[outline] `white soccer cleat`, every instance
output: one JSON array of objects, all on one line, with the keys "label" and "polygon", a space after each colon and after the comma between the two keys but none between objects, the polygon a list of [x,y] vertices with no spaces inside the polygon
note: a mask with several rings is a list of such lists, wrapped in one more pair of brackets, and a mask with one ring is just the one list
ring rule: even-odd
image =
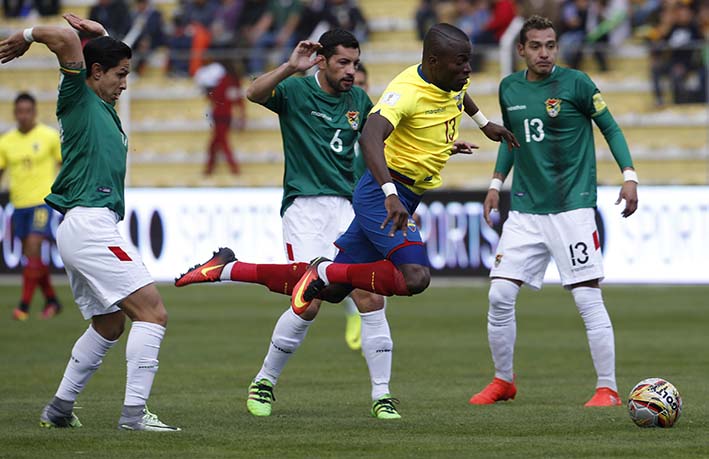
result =
[{"label": "white soccer cleat", "polygon": [[158,419],[158,416],[148,411],[147,407],[144,408],[142,417],[129,420],[122,417],[119,421],[118,427],[120,430],[139,431],[166,432],[182,431],[179,427],[171,426],[164,423]]}]

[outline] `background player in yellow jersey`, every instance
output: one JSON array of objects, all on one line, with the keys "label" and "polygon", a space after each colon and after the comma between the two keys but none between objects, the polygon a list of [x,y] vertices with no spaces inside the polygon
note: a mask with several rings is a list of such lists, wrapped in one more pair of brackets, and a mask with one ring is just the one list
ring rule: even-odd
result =
[{"label": "background player in yellow jersey", "polygon": [[57,130],[37,122],[36,100],[31,94],[22,92],[14,100],[14,116],[18,126],[0,137],[0,176],[6,168],[9,174],[10,201],[14,208],[12,219],[12,234],[22,241],[23,265],[21,298],[18,307],[12,312],[15,320],[26,320],[29,316],[29,307],[36,287],[40,285],[47,302],[42,313],[42,318],[51,318],[61,310],[61,305],[57,299],[50,281],[49,267],[41,259],[41,243],[51,237],[50,223],[52,210],[44,201],[44,197],[48,195],[61,161],[60,137]]}]

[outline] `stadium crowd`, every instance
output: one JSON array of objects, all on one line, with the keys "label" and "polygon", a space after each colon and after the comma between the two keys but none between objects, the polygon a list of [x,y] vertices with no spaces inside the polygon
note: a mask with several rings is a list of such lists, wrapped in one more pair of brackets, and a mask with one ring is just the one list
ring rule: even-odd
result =
[{"label": "stadium crowd", "polygon": [[[414,19],[419,40],[432,24],[446,22],[456,25],[468,35],[474,47],[471,65],[474,71],[483,71],[486,51],[496,49],[504,32],[516,16],[528,17],[536,13],[547,17],[559,25],[562,60],[571,68],[582,68],[584,54],[592,54],[601,73],[609,70],[608,52],[630,39],[647,45],[651,61],[651,79],[656,105],[706,101],[706,56],[701,45],[709,36],[709,0],[420,0]],[[371,27],[356,0],[178,0],[170,18],[165,18],[150,0],[98,0],[89,10],[89,18],[104,24],[111,35],[123,40],[135,50],[138,74],[144,69],[150,55],[156,48],[167,48],[166,72],[171,76],[188,77],[216,56],[235,56],[242,75],[257,76],[285,58],[298,41],[319,36],[323,31],[336,27],[351,31],[361,43],[366,43]],[[59,12],[58,0],[3,0],[4,14],[8,17],[37,13],[50,15]]]}]

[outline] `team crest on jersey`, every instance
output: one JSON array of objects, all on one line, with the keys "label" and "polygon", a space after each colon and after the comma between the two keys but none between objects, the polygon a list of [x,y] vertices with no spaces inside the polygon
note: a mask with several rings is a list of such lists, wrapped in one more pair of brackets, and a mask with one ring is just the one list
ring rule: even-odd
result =
[{"label": "team crest on jersey", "polygon": [[545,101],[546,110],[549,116],[553,118],[558,116],[558,115],[561,110],[561,105],[562,99],[550,98]]},{"label": "team crest on jersey", "polygon": [[357,130],[359,126],[359,112],[357,111],[347,111],[346,116],[347,120],[353,130]]},{"label": "team crest on jersey", "polygon": [[415,222],[412,218],[409,218],[407,222],[407,227],[408,231],[412,232],[416,232],[417,230],[417,226]]},{"label": "team crest on jersey", "polygon": [[499,267],[500,264],[502,260],[503,255],[501,254],[497,254],[495,257],[494,265],[496,268]]}]

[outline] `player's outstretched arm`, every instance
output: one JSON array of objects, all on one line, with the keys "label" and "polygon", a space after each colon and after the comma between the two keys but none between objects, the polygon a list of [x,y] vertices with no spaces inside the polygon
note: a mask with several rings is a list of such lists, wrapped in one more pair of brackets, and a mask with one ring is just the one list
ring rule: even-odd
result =
[{"label": "player's outstretched arm", "polygon": [[52,26],[38,26],[27,29],[15,33],[0,43],[0,60],[3,64],[23,55],[34,41],[44,44],[56,55],[59,61],[60,65],[72,68],[83,68],[83,56],[81,44],[76,32],[66,27]]},{"label": "player's outstretched arm", "polygon": [[250,101],[261,104],[265,103],[268,100],[276,86],[282,81],[295,73],[304,71],[316,65],[324,59],[324,56],[318,55],[313,60],[312,55],[321,47],[320,43],[312,41],[300,41],[293,51],[288,61],[275,69],[262,75],[252,82],[247,91],[247,97]]},{"label": "player's outstretched arm", "polygon": [[490,139],[497,142],[505,140],[507,143],[509,149],[514,148],[518,148],[520,145],[513,133],[504,127],[495,123],[491,122],[484,116],[470,96],[466,93],[464,97],[464,108],[466,113],[473,119],[484,134]]},{"label": "player's outstretched arm", "polygon": [[365,162],[375,179],[381,186],[386,195],[385,206],[388,215],[381,225],[382,230],[391,221],[392,223],[389,233],[390,238],[400,229],[405,237],[406,235],[409,214],[399,199],[388,168],[384,154],[384,143],[395,127],[384,117],[375,112],[368,117],[359,141],[361,146]]}]

